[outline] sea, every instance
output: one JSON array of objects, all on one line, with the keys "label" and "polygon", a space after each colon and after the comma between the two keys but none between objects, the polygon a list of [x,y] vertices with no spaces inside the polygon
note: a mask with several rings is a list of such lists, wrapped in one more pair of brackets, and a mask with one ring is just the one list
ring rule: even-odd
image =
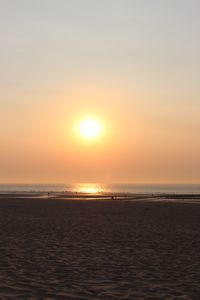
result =
[{"label": "sea", "polygon": [[53,192],[71,192],[94,193],[133,193],[140,194],[165,193],[170,194],[168,193],[185,194],[200,194],[200,184],[109,184],[87,183],[80,183],[76,184],[0,184],[0,193],[9,192]]}]

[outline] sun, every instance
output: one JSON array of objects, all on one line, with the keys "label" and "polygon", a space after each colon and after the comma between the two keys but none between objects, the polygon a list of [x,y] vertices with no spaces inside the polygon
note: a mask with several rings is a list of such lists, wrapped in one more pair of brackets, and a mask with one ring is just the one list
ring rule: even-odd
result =
[{"label": "sun", "polygon": [[82,137],[89,139],[92,139],[96,137],[100,134],[101,130],[101,126],[100,123],[92,119],[86,119],[81,122],[79,127],[79,131]]}]

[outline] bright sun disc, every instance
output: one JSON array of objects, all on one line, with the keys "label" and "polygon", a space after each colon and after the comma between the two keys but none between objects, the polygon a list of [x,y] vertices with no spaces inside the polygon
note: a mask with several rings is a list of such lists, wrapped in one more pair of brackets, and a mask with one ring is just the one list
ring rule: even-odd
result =
[{"label": "bright sun disc", "polygon": [[88,138],[93,138],[97,136],[98,135],[99,135],[101,128],[100,129],[100,124],[97,122],[91,119],[87,119],[83,121],[80,124],[80,133],[83,137]]}]

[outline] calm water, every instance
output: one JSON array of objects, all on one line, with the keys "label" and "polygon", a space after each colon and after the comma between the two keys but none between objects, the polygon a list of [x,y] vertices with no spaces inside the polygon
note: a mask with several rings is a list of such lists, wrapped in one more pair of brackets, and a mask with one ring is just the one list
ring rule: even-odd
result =
[{"label": "calm water", "polygon": [[114,184],[106,185],[90,183],[86,184],[76,184],[72,185],[68,184],[41,184],[43,185],[37,184],[0,184],[0,192],[29,192],[38,191],[42,192],[55,191],[64,191],[83,192],[87,193],[108,192],[112,192],[119,193],[117,192],[138,193],[177,193],[200,194],[200,185],[194,184],[175,184],[132,184]]}]

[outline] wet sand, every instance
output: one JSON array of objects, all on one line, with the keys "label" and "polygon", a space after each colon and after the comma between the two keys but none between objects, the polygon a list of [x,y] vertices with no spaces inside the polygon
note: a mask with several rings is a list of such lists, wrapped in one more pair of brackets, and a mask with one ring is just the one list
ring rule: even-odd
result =
[{"label": "wet sand", "polygon": [[65,299],[69,300],[90,299],[144,299],[148,300],[165,299],[200,299],[200,203],[181,202],[145,201],[105,201],[100,200],[80,201],[52,199],[15,198],[10,195],[0,195],[0,299]]}]

